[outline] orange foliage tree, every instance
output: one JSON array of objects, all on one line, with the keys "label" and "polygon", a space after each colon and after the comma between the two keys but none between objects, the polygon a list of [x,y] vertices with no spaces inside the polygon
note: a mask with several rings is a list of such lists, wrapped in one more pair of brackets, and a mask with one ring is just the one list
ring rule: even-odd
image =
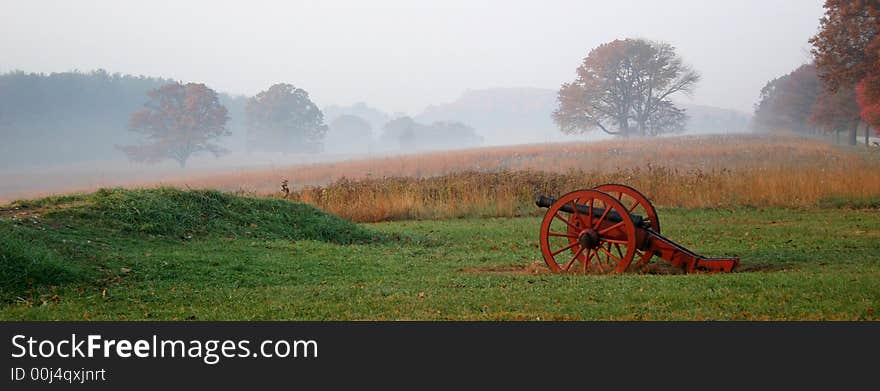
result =
[{"label": "orange foliage tree", "polygon": [[669,98],[676,93],[691,93],[700,78],[699,74],[683,62],[670,44],[639,39],[612,40],[592,50],[577,69],[577,80],[562,85],[557,96],[559,107],[553,114],[553,119],[564,133],[577,134],[597,128],[609,134],[625,136],[636,135],[654,135],[682,130],[686,119],[685,111],[675,106]]},{"label": "orange foliage tree", "polygon": [[[857,84],[858,103],[861,107],[862,118],[876,129],[880,129],[880,125],[874,108],[880,104],[880,94],[872,92],[880,89],[880,27],[880,0],[826,0],[824,7],[826,11],[820,22],[820,31],[810,39],[817,66],[821,71],[820,75],[830,93],[836,93],[839,88],[853,89]],[[855,127],[850,132],[850,143],[855,145],[856,139]]]},{"label": "orange foliage tree", "polygon": [[219,101],[217,93],[203,84],[189,83],[184,85],[179,83],[171,83],[148,92],[149,99],[144,108],[131,114],[129,125],[131,131],[142,134],[146,140],[138,145],[120,147],[132,160],[153,163],[168,159],[175,160],[181,167],[185,167],[186,161],[194,154],[205,151],[217,156],[227,151],[212,141],[231,134],[226,127],[228,119],[227,110]]},{"label": "orange foliage tree", "polygon": [[861,109],[861,118],[880,133],[880,75],[872,75],[861,80],[856,87],[856,97]]},{"label": "orange foliage tree", "polygon": [[840,87],[834,92],[826,90],[821,93],[816,99],[812,107],[810,116],[807,121],[828,131],[838,132],[842,130],[848,130],[851,135],[855,133],[861,122],[859,106],[856,101],[855,89]]}]

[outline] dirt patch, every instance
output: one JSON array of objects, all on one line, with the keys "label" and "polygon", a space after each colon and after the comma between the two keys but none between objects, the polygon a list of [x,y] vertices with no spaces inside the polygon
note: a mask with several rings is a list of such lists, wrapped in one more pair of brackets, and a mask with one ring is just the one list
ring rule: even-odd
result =
[{"label": "dirt patch", "polygon": [[642,265],[637,265],[631,264],[626,273],[637,274],[666,275],[685,274],[685,271],[681,268],[665,262],[652,262]]},{"label": "dirt patch", "polygon": [[33,216],[39,217],[41,211],[37,209],[29,209],[14,207],[9,208],[0,208],[0,218],[4,218],[17,219],[27,218]]},{"label": "dirt patch", "polygon": [[734,273],[749,272],[773,272],[787,270],[784,266],[780,265],[762,264],[755,264],[750,263],[746,264],[741,264],[736,267],[733,271]]},{"label": "dirt patch", "polygon": [[[654,261],[644,265],[631,265],[627,273],[640,274],[667,275],[686,274],[683,268],[676,267],[669,263]],[[784,270],[783,266],[779,265],[761,264],[748,263],[744,264],[740,264],[731,272],[736,273],[763,272],[771,272]]]},{"label": "dirt patch", "polygon": [[[466,268],[459,270],[464,273],[483,274],[514,275],[528,275],[549,274],[553,273],[549,267],[542,261],[536,261],[526,265],[507,265]],[[654,263],[650,263],[646,265],[631,265],[627,273],[636,274],[684,274],[683,270],[672,266],[668,264]],[[610,273],[591,267],[584,274],[581,268],[574,267],[567,273],[574,274],[601,275]]]},{"label": "dirt patch", "polygon": [[[463,268],[459,272],[474,274],[517,275],[530,275],[549,274],[554,273],[544,264],[546,263],[537,261],[526,265],[501,265],[481,267]],[[627,271],[627,274],[660,275],[673,275],[686,274],[682,268],[677,267],[665,262],[652,262],[642,265],[631,265]],[[784,267],[780,265],[758,264],[740,264],[734,269],[733,273],[762,272],[771,272],[784,270]],[[587,270],[587,274],[594,275],[609,274],[592,268]],[[569,272],[573,274],[584,274],[579,270]]]},{"label": "dirt patch", "polygon": [[[553,274],[550,268],[542,261],[536,261],[526,265],[501,265],[481,267],[465,268],[459,270],[464,273],[481,274],[514,275],[528,275]],[[631,265],[627,273],[634,274],[684,274],[683,270],[672,266],[668,264],[654,263],[650,263],[646,265]],[[567,273],[574,274],[603,275],[608,273],[593,267],[587,269],[585,274],[580,267],[574,267]]]},{"label": "dirt patch", "polygon": [[74,201],[63,203],[39,207],[23,207],[14,205],[8,205],[0,208],[0,218],[20,219],[24,219],[32,217],[40,217],[47,212],[66,209],[87,204],[85,201]]}]

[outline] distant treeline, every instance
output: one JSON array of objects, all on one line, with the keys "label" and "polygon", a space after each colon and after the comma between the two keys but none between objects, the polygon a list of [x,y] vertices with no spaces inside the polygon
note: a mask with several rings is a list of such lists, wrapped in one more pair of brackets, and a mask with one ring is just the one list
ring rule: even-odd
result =
[{"label": "distant treeline", "polygon": [[[169,79],[108,73],[102,69],[89,72],[77,71],[47,74],[18,71],[0,74],[0,166],[5,167],[115,161],[126,160],[124,149],[144,142],[143,134],[129,131],[133,113],[141,111],[151,99],[148,92],[179,82]],[[410,149],[453,148],[478,145],[481,140],[474,129],[462,123],[445,121],[407,127],[396,127],[410,118],[393,118],[361,103],[349,107],[329,106],[327,117],[310,101],[307,92],[286,84],[277,84],[253,97],[240,96],[218,93],[219,103],[227,110],[228,120],[225,125],[229,133],[214,140],[224,151],[241,152],[301,153],[329,152],[334,153],[363,153]],[[305,132],[305,128],[321,130],[317,132]],[[302,134],[311,134],[313,141]],[[304,115],[311,110],[313,115]]]},{"label": "distant treeline", "polygon": [[[169,79],[108,73],[102,69],[85,73],[77,71],[47,74],[16,71],[0,74],[0,165],[5,166],[68,163],[83,161],[125,160],[125,155],[115,146],[134,142],[137,136],[127,131],[130,114],[141,108],[147,100],[146,92],[174,81]],[[221,94],[221,100],[230,112],[229,128],[235,133],[242,128],[245,98]],[[232,137],[225,142],[236,142]]]},{"label": "distant treeline", "polygon": [[753,127],[758,131],[770,131],[783,129],[806,134],[817,134],[827,133],[832,134],[838,142],[841,134],[845,134],[847,143],[854,146],[857,142],[857,136],[863,136],[865,144],[869,144],[869,137],[876,132],[862,119],[862,109],[858,102],[855,86],[840,86],[836,91],[831,91],[821,77],[820,71],[813,62],[800,66],[791,72],[770,81],[762,88],[759,101],[755,106],[755,111]]},{"label": "distant treeline", "polygon": [[759,130],[787,129],[803,133],[833,133],[836,141],[842,132],[847,134],[846,142],[851,145],[857,145],[857,137],[861,132],[865,145],[871,145],[870,137],[880,132],[880,49],[880,30],[877,23],[877,17],[880,13],[880,1],[827,1],[824,5],[825,15],[821,18],[819,32],[808,40],[812,45],[812,61],[799,67],[787,74],[769,81],[761,90],[759,103],[755,107],[755,127]]}]

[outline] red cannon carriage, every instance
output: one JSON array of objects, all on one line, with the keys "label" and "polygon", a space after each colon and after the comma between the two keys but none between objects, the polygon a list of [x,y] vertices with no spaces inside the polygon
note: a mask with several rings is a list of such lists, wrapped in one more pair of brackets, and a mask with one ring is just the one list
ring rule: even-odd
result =
[{"label": "red cannon carriage", "polygon": [[539,195],[536,200],[536,205],[548,209],[540,227],[540,248],[547,265],[555,272],[579,271],[584,273],[588,271],[601,272],[625,272],[634,261],[638,264],[647,264],[655,255],[688,272],[702,271],[707,272],[730,272],[739,264],[739,258],[707,258],[693,252],[660,234],[660,223],[655,209],[648,199],[638,191],[628,186],[617,184],[605,184],[592,189],[573,191],[557,199]]}]

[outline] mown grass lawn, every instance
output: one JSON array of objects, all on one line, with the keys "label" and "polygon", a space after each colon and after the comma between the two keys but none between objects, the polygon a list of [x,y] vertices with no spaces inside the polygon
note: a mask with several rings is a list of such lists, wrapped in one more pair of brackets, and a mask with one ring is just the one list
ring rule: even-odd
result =
[{"label": "mown grass lawn", "polygon": [[631,320],[678,319],[688,320],[729,319],[829,319],[876,320],[880,294],[880,212],[874,210],[811,209],[659,210],[665,235],[707,256],[741,256],[741,272],[726,274],[696,274],[555,275],[541,272],[542,261],[537,246],[538,217],[395,222],[363,225],[367,232],[378,232],[383,239],[354,244],[243,233],[190,235],[153,235],[91,223],[80,215],[0,220],[0,233],[26,243],[72,272],[41,285],[29,279],[22,288],[7,287],[0,308],[0,319],[127,320],[383,319],[558,320],[626,319]]}]

